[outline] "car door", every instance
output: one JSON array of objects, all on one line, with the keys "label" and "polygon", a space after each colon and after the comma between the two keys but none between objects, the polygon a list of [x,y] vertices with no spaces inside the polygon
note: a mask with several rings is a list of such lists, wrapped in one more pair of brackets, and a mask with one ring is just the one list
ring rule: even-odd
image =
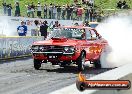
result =
[{"label": "car door", "polygon": [[91,60],[93,57],[94,56],[92,48],[94,43],[92,39],[91,31],[88,29],[86,29],[86,49],[85,47],[86,54],[86,58],[87,60]]},{"label": "car door", "polygon": [[100,42],[100,37],[96,30],[94,29],[90,29],[91,37],[92,42],[93,42],[91,47],[90,50],[92,53],[92,59],[94,60],[99,58],[101,53],[102,47],[101,40]]}]

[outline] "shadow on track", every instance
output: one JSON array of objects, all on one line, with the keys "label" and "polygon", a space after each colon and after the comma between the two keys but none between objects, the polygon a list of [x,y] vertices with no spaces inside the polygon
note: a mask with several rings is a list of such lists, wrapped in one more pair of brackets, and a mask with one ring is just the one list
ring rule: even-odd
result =
[{"label": "shadow on track", "polygon": [[[77,67],[73,66],[65,66],[67,67],[62,67],[54,69],[46,69],[44,68],[39,70],[47,70],[45,71],[50,72],[63,73],[72,73],[77,74],[81,71],[78,71]],[[104,68],[98,69],[86,67],[84,71],[81,72],[84,74],[99,74],[106,71],[114,69],[112,68]]]}]

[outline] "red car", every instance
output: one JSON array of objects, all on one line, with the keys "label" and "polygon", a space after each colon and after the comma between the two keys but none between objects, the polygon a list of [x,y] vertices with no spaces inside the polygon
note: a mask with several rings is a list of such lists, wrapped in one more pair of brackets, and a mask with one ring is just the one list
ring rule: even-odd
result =
[{"label": "red car", "polygon": [[38,70],[41,66],[42,62],[43,63],[51,62],[53,66],[57,64],[64,67],[65,66],[69,65],[72,63],[76,63],[74,64],[78,65],[78,70],[84,70],[86,60],[87,61],[93,62],[96,68],[101,68],[100,59],[101,53],[107,43],[107,41],[101,37],[101,36],[95,29],[90,27],[74,26],[63,26],[65,27],[60,27],[53,29],[46,40],[34,42],[31,48],[32,54],[34,61],[34,68]]}]

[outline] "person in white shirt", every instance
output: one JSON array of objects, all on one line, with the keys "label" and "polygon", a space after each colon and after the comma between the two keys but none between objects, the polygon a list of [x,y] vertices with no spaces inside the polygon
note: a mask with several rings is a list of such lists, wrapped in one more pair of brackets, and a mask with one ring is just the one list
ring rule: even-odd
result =
[{"label": "person in white shirt", "polygon": [[56,19],[57,9],[57,7],[55,5],[53,8],[53,19]]},{"label": "person in white shirt", "polygon": [[37,9],[37,15],[40,19],[41,18],[42,6],[41,7],[40,2],[38,2]]}]

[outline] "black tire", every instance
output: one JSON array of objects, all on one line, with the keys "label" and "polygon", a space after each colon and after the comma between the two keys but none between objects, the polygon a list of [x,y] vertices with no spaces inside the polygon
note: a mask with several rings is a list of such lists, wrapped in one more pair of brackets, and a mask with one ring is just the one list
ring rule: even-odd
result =
[{"label": "black tire", "polygon": [[34,68],[37,70],[39,70],[41,66],[41,60],[34,59]]},{"label": "black tire", "polygon": [[101,63],[99,58],[98,60],[94,61],[94,64],[95,68],[100,69],[101,67]]},{"label": "black tire", "polygon": [[84,52],[82,52],[77,61],[78,67],[78,71],[83,71],[85,68],[85,64],[84,66],[85,60],[85,56]]}]

